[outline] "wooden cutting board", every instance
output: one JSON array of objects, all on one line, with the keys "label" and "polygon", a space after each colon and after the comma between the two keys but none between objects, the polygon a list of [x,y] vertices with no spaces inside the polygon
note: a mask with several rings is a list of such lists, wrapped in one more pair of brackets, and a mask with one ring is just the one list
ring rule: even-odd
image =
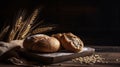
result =
[{"label": "wooden cutting board", "polygon": [[65,61],[70,60],[77,57],[88,56],[93,54],[95,50],[94,48],[86,47],[84,47],[82,51],[78,53],[74,53],[66,51],[65,50],[53,53],[35,53],[24,51],[22,51],[22,53],[25,57],[35,61],[38,61],[45,64],[49,64],[61,62]]}]

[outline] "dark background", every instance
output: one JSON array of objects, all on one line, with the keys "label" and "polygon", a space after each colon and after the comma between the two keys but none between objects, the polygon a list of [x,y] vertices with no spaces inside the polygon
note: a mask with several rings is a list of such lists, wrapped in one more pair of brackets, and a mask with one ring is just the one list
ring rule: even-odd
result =
[{"label": "dark background", "polygon": [[43,9],[42,14],[44,18],[46,23],[54,24],[58,24],[59,25],[57,29],[58,30],[52,31],[52,33],[61,32],[71,32],[77,35],[78,36],[80,36],[82,40],[83,40],[86,45],[109,45],[114,45],[116,46],[120,44],[120,24],[119,20],[120,12],[119,2],[116,0],[109,0],[111,1],[103,0],[4,0],[0,2],[0,23],[1,21],[0,27],[2,27],[2,24],[6,22],[11,23],[13,19],[13,17],[18,10],[22,8],[24,8],[28,10],[29,12],[36,8],[37,7],[43,6]]}]

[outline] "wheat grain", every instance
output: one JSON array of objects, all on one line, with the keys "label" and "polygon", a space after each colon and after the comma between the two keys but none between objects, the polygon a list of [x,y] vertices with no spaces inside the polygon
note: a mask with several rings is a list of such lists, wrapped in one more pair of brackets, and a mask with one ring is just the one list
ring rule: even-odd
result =
[{"label": "wheat grain", "polygon": [[74,62],[79,62],[81,64],[85,64],[83,63],[88,64],[103,63],[107,63],[104,61],[106,59],[97,54],[94,54],[94,55],[82,57],[79,57],[71,60]]}]

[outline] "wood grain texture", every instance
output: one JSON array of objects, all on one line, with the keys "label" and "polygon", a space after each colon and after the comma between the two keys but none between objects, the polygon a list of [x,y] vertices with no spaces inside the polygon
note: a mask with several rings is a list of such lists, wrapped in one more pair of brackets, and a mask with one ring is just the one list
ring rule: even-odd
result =
[{"label": "wood grain texture", "polygon": [[40,63],[47,64],[56,63],[65,61],[81,56],[88,56],[93,54],[95,50],[93,48],[87,47],[83,47],[85,48],[81,51],[83,52],[75,53],[70,52],[66,51],[62,51],[53,53],[34,53],[22,51],[22,54],[26,57],[32,60],[42,62]]}]

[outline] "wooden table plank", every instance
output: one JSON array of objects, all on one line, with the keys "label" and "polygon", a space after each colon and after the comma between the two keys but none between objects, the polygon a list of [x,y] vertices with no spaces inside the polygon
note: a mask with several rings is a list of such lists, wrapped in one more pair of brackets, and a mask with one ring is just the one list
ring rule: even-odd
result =
[{"label": "wooden table plank", "polygon": [[[61,63],[49,64],[49,65],[36,65],[37,67],[80,67],[81,66],[81,67],[120,67],[120,52],[115,52],[115,51],[114,52],[109,52],[109,51],[103,52],[103,51],[101,52],[99,51],[99,52],[96,51],[94,54],[99,55],[103,58],[107,59],[105,61],[107,61],[108,63],[94,63],[94,64],[84,64],[85,63],[82,64],[78,62],[74,62],[72,60],[66,61],[65,62],[61,62]],[[8,64],[0,64],[0,67],[23,67],[23,66],[16,66],[16,65],[12,65],[12,64],[8,65]],[[99,48],[102,48],[103,46],[102,47],[99,47]],[[34,66],[31,66],[31,67],[34,67]],[[98,47],[97,47],[98,48]],[[109,47],[108,48],[109,48]],[[113,47],[114,48],[114,47]],[[116,48],[116,47],[115,47]]]},{"label": "wooden table plank", "polygon": [[[94,54],[101,55],[101,57],[105,58],[106,60],[105,61],[109,62],[107,63],[98,63],[90,64],[86,64],[82,63],[82,64],[78,62],[75,62],[69,61],[56,64],[52,64],[51,66],[76,66],[89,67],[93,67],[91,66],[98,67],[119,67],[120,65],[120,53],[108,53],[110,52],[100,53],[101,52],[97,53],[97,52]],[[117,61],[115,60],[118,59]]]}]

